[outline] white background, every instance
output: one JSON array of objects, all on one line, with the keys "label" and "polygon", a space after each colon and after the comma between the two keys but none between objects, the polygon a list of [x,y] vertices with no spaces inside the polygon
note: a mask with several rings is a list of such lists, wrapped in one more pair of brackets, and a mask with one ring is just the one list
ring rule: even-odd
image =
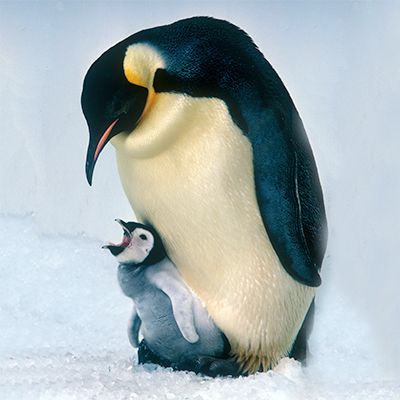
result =
[{"label": "white background", "polygon": [[[39,314],[46,314],[55,296],[47,279],[51,261],[40,267],[43,248],[50,252],[49,235],[57,234],[65,250],[59,256],[68,260],[72,249],[90,246],[83,236],[104,241],[120,234],[112,219],[133,217],[121,188],[116,170],[112,145],[104,151],[96,167],[93,188],[86,184],[84,169],[88,132],[80,107],[80,94],[83,77],[90,64],[107,48],[136,31],[196,15],[207,15],[229,20],[247,31],[277,71],[291,94],[303,120],[318,164],[327,207],[330,237],[320,293],[321,299],[314,337],[316,349],[327,356],[314,363],[315,370],[335,370],[335,353],[329,360],[329,352],[354,351],[346,362],[349,372],[361,364],[364,356],[379,369],[382,381],[400,375],[400,297],[398,287],[400,280],[398,256],[400,221],[398,206],[400,202],[399,156],[400,90],[400,6],[398,2],[165,2],[144,1],[140,2],[2,2],[0,6],[0,206],[3,242],[0,246],[0,279],[9,286],[0,299],[0,309],[6,310],[12,286],[29,294],[33,300],[41,290],[43,301]],[[13,353],[13,337],[26,328],[14,329],[9,325],[22,318],[23,306],[5,322],[3,354]],[[80,286],[66,275],[61,288],[74,299],[66,306],[71,316],[82,311],[76,291]],[[30,239],[45,242],[46,246],[34,245],[31,255],[36,260],[33,266],[19,251]],[[99,282],[104,294],[113,275],[105,274]],[[45,323],[36,333],[38,344],[48,327]],[[104,264],[104,255],[93,251],[93,259]],[[24,268],[16,285],[15,264]],[[36,273],[36,286],[28,279],[30,269]],[[119,304],[111,304],[110,308],[125,316]],[[357,339],[365,328],[369,331],[367,340]],[[29,226],[21,240],[20,230],[11,227]],[[120,297],[115,284],[110,282],[115,292],[112,302]],[[29,215],[24,220],[12,219],[10,215]],[[24,350],[22,343],[14,349]]]}]

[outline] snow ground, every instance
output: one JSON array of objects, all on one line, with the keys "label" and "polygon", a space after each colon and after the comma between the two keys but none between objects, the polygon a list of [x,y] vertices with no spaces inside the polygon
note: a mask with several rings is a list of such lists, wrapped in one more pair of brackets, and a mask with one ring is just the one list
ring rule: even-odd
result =
[{"label": "snow ground", "polygon": [[327,283],[321,289],[318,297],[315,327],[311,342],[312,358],[305,369],[293,360],[285,359],[272,371],[238,379],[213,379],[151,366],[139,366],[126,337],[126,326],[130,311],[130,301],[121,294],[116,279],[116,265],[109,255],[100,249],[101,242],[82,236],[48,236],[39,233],[32,217],[19,217],[1,216],[0,221],[1,264],[0,269],[0,396],[1,400],[60,399],[240,399],[246,398],[279,400],[292,399],[369,399],[400,400],[400,382],[379,354],[370,325],[336,289],[328,264],[325,276]]},{"label": "snow ground", "polygon": [[[0,217],[0,400],[19,399],[213,399],[224,398],[279,399],[400,399],[400,316],[398,254],[400,221],[399,148],[400,38],[400,6],[398,1],[373,2],[165,1],[60,1],[0,1],[0,189],[0,215],[34,213],[34,217]],[[303,119],[317,162],[324,192],[329,224],[329,249],[323,268],[323,285],[318,291],[316,324],[311,342],[312,358],[306,369],[286,359],[272,372],[241,379],[204,379],[193,375],[137,366],[125,332],[131,305],[118,289],[114,261],[100,250],[100,240],[82,236],[79,232],[104,240],[119,236],[119,228],[111,221],[117,217],[129,219],[132,213],[121,188],[111,147],[105,150],[96,168],[93,187],[89,188],[85,180],[84,165],[88,134],[79,101],[84,73],[100,53],[123,38],[141,29],[163,24],[194,15],[210,15],[231,21],[249,33],[284,81]],[[49,236],[57,233],[71,236]]]}]

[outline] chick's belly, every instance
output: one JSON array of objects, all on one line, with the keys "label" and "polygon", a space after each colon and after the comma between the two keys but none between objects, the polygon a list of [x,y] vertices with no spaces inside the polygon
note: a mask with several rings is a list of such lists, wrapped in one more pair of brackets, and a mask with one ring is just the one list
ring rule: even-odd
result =
[{"label": "chick's belly", "polygon": [[173,349],[177,350],[180,348],[176,344],[180,342],[183,338],[175,321],[170,301],[167,295],[160,291],[156,292],[152,291],[147,291],[141,298],[136,300],[138,314],[142,322],[141,327],[141,333],[151,349],[164,358],[171,358],[170,350]]}]

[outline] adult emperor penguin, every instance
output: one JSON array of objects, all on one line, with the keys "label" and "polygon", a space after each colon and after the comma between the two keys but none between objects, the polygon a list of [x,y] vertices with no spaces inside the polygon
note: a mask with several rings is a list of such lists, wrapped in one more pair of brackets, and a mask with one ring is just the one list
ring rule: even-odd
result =
[{"label": "adult emperor penguin", "polygon": [[247,373],[271,368],[284,356],[304,352],[311,311],[316,286],[321,282],[319,273],[326,246],[326,220],[321,189],[314,159],[302,122],[288,92],[275,71],[245,32],[225,21],[206,17],[196,17],[136,33],[110,48],[95,61],[86,74],[81,100],[90,135],[86,164],[87,179],[91,185],[94,166],[100,153],[109,140],[114,144],[120,177],[126,194],[139,221],[154,226],[164,241],[168,255],[177,267],[186,282],[205,304],[210,315],[229,340],[233,357]]}]

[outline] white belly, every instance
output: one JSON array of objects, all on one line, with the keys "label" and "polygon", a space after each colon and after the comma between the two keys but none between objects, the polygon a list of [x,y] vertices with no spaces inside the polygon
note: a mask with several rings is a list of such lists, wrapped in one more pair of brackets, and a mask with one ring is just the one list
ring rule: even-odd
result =
[{"label": "white belly", "polygon": [[268,368],[288,353],[314,294],[314,290],[296,282],[283,269],[266,233],[257,204],[253,175],[252,149],[249,141],[233,123],[224,102],[216,99],[198,99],[176,94],[159,94],[151,111],[130,135],[120,134],[112,140],[116,147],[119,171],[125,191],[138,218],[153,225],[161,235],[168,253],[187,283],[205,304],[211,316],[230,341],[233,352],[253,370],[261,363]]}]

